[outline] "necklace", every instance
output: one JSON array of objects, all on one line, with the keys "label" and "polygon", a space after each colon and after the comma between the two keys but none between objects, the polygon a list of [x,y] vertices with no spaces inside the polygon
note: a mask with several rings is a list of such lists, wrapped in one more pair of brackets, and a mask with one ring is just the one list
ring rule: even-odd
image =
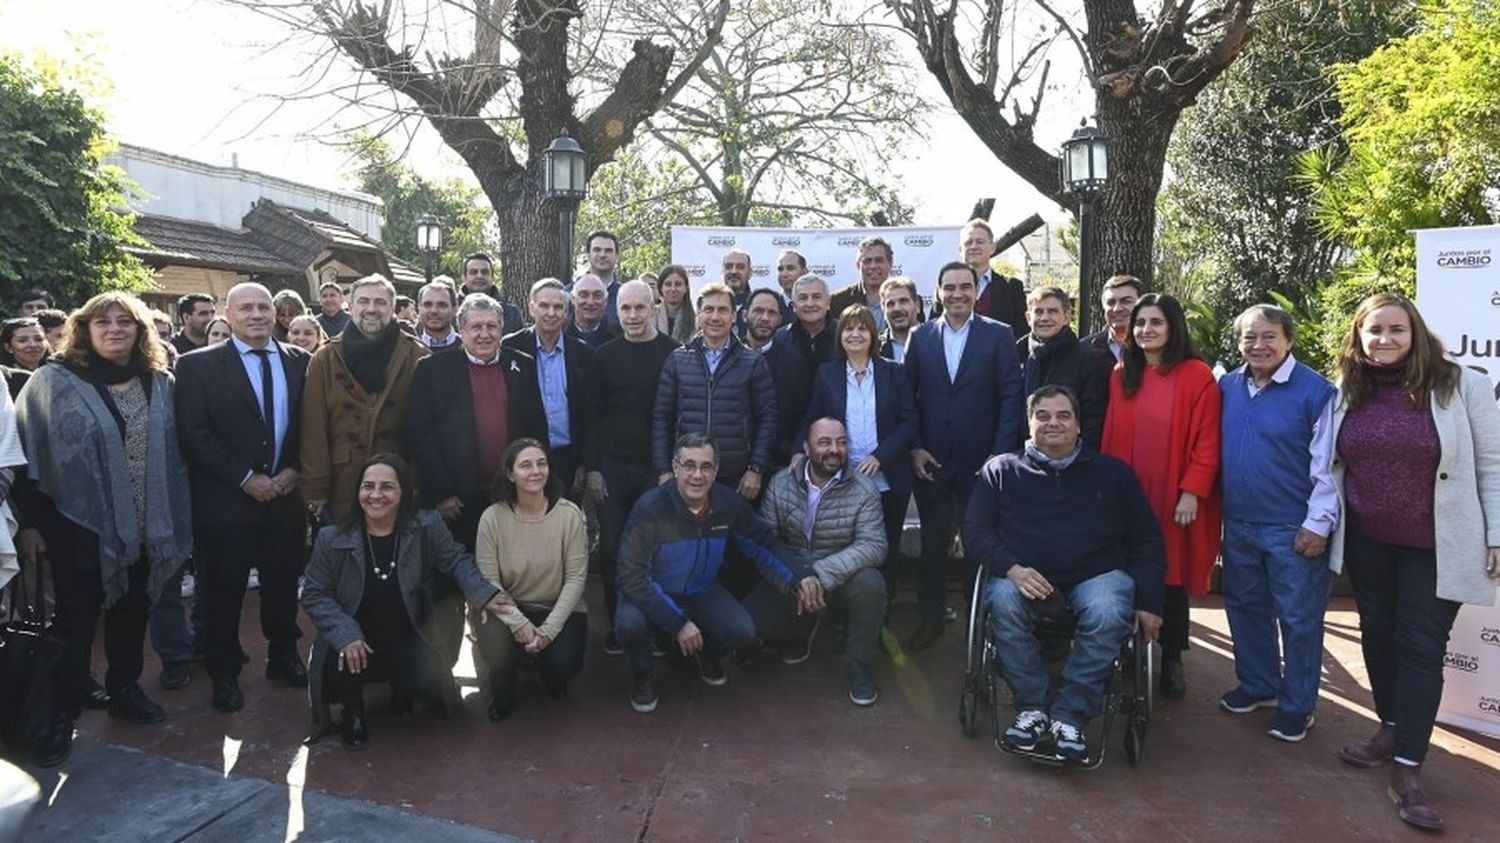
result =
[{"label": "necklace", "polygon": [[370,534],[366,530],[365,535],[367,549],[372,573],[382,582],[388,581],[395,570],[397,560],[399,553],[399,534],[394,540],[390,563],[382,569],[374,551]]}]

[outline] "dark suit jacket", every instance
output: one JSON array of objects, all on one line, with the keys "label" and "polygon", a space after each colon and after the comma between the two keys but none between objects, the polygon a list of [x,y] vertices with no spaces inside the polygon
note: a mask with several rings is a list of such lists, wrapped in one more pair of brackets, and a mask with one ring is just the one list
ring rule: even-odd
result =
[{"label": "dark suit jacket", "polygon": [[1109,341],[1111,334],[1108,328],[1090,335],[1079,340],[1082,346],[1101,352],[1107,356],[1113,361],[1118,362],[1110,348]]},{"label": "dark suit jacket", "polygon": [[[477,464],[477,445],[468,357],[462,350],[425,356],[417,364],[407,406],[403,436],[406,453],[412,455],[419,481],[421,507],[431,507],[449,498],[490,488],[494,478],[482,477]],[[547,425],[538,390],[534,360],[528,355],[502,347],[500,364],[505,374],[507,393],[507,437],[512,441],[525,435],[546,442]]]},{"label": "dark suit jacket", "polygon": [[[990,284],[986,288],[988,295],[987,300],[981,293],[981,299],[976,304],[976,313],[1007,325],[1017,334],[1025,333],[1026,293],[1023,282],[1019,279],[998,274],[990,271]],[[937,319],[941,314],[941,305],[935,301],[929,315],[929,319]]]},{"label": "dark suit jacket", "polygon": [[941,319],[926,322],[913,329],[904,363],[916,396],[919,421],[918,447],[927,449],[942,466],[942,475],[949,478],[971,478],[990,455],[1018,451],[1024,439],[1024,404],[1020,368],[1015,349],[1015,338],[1008,326],[978,315],[973,318],[955,379],[950,381],[940,329],[947,323]]},{"label": "dark suit jacket", "polygon": [[1048,385],[1063,385],[1072,390],[1079,403],[1078,413],[1081,435],[1086,445],[1097,451],[1100,446],[1109,399],[1109,383],[1115,360],[1108,350],[1100,351],[1077,339],[1069,327],[1056,337],[1047,353],[1038,354],[1031,348],[1029,335],[1017,340],[1016,345],[1023,372],[1023,392],[1031,386],[1026,380],[1026,368],[1034,355],[1037,359],[1037,387]]},{"label": "dark suit jacket", "polygon": [[[904,366],[882,358],[872,359],[875,391],[877,446],[873,454],[879,461],[892,492],[902,496],[911,493],[913,481],[910,451],[916,438],[918,421],[914,397]],[[843,360],[834,360],[820,366],[817,371],[810,404],[798,438],[805,441],[808,428],[819,418],[832,417],[847,422],[847,363]]]},{"label": "dark suit jacket", "polygon": [[[566,366],[570,438],[581,463],[588,470],[597,470],[602,450],[598,427],[603,423],[603,376],[596,349],[564,330],[562,337]],[[537,347],[536,329],[531,327],[508,335],[502,341],[503,347],[518,351],[533,358],[533,379],[536,384],[537,396],[541,395],[538,366],[534,359]],[[551,447],[544,422],[540,439]],[[572,478],[564,478],[565,484],[571,483]]]},{"label": "dark suit jacket", "polygon": [[829,320],[830,324],[836,324],[844,309],[853,304],[868,305],[868,301],[862,280],[857,279],[853,283],[833,292],[830,298]]},{"label": "dark suit jacket", "polygon": [[300,495],[287,495],[268,504],[257,503],[241,489],[241,484],[252,471],[272,475],[286,468],[299,468],[302,401],[309,355],[297,346],[270,341],[280,358],[287,386],[288,421],[277,465],[267,466],[268,436],[254,388],[236,347],[232,340],[187,353],[179,359],[176,371],[175,404],[179,439],[189,472],[195,529],[219,530],[249,524],[265,513],[265,507],[301,508]]}]

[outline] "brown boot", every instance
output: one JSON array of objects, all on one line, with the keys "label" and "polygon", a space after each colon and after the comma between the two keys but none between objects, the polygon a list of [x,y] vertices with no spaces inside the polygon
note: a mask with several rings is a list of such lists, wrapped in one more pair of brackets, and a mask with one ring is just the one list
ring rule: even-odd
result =
[{"label": "brown boot", "polygon": [[1444,826],[1443,819],[1431,804],[1422,784],[1420,776],[1421,770],[1420,765],[1407,765],[1398,763],[1394,765],[1388,796],[1397,804],[1399,817],[1409,824],[1425,830],[1440,831]]},{"label": "brown boot", "polygon": [[1361,768],[1373,768],[1390,761],[1394,752],[1395,735],[1394,726],[1382,724],[1374,735],[1367,740],[1345,745],[1339,753],[1340,759],[1346,763]]}]

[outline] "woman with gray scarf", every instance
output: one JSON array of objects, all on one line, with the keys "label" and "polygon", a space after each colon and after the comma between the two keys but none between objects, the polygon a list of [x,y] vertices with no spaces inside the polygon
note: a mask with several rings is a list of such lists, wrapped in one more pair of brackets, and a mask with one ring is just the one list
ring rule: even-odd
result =
[{"label": "woman with gray scarf", "polygon": [[150,312],[138,298],[112,291],[94,297],[69,317],[60,353],[36,371],[19,397],[18,424],[36,494],[27,521],[40,529],[21,544],[24,554],[46,553],[51,563],[56,602],[54,628],[66,645],[54,673],[56,709],[52,731],[36,753],[39,766],[57,765],[68,757],[92,650],[94,631],[103,614],[110,715],[140,724],[164,720],[165,712],[139,688],[149,604],[191,553],[190,508],[186,470],[179,451],[173,408],[173,385],[162,344],[155,339]]}]

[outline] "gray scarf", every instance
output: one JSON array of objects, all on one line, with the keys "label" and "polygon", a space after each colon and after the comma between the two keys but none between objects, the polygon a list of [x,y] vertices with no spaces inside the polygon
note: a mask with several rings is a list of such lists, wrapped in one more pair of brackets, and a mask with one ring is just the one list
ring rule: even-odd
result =
[{"label": "gray scarf", "polygon": [[99,536],[101,578],[107,607],[113,605],[128,589],[129,566],[137,560],[143,547],[151,568],[147,591],[154,601],[165,582],[192,553],[191,511],[186,468],[179,450],[173,407],[173,383],[170,373],[153,373],[147,419],[146,522],[143,526],[137,518],[128,464],[114,415],[96,388],[58,362],[51,362],[34,372],[21,398],[17,419],[23,445],[30,458],[30,474],[64,517]]},{"label": "gray scarf", "polygon": [[1052,458],[1037,448],[1033,441],[1028,440],[1025,446],[1026,456],[1035,464],[1059,472],[1065,469],[1073,463],[1080,454],[1082,446],[1081,440],[1077,443],[1069,454],[1060,458]]}]

